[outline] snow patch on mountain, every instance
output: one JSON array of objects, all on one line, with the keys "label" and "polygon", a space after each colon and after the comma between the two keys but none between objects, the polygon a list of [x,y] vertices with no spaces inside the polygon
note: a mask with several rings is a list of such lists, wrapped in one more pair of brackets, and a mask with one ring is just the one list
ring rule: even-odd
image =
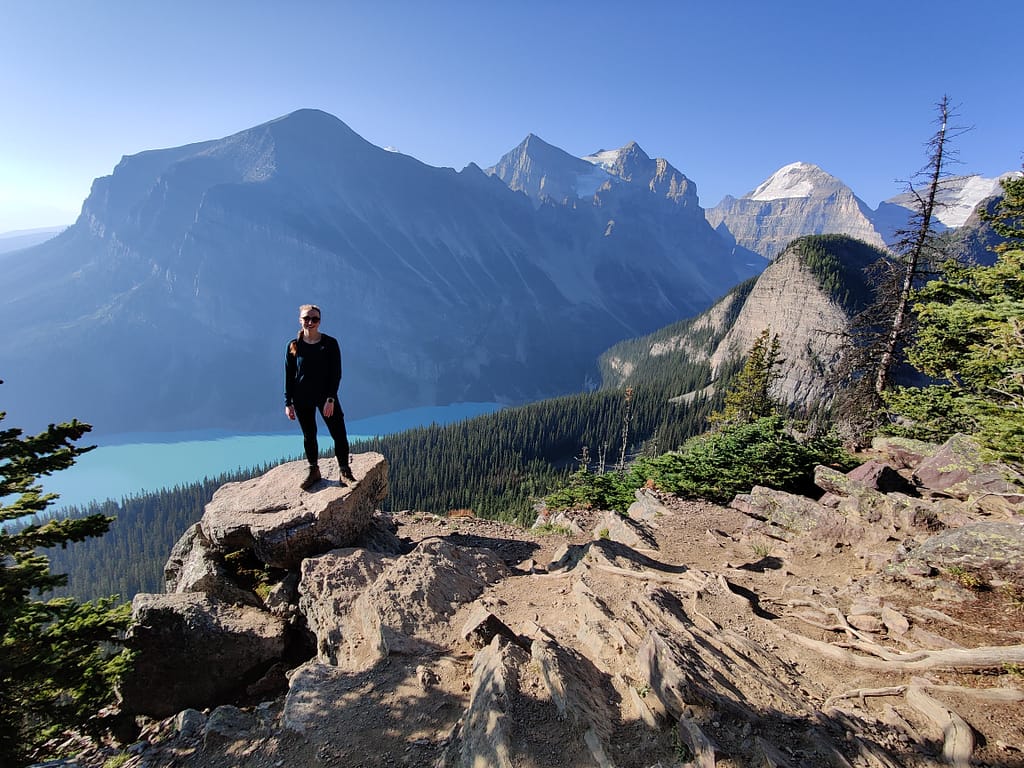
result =
[{"label": "snow patch on mountain", "polygon": [[[1002,194],[1001,179],[1019,177],[1023,175],[1020,171],[1013,171],[994,178],[984,177],[976,174],[950,177],[942,179],[937,197],[938,206],[935,215],[941,224],[949,228],[956,228],[964,225],[973,212],[981,202],[990,197]],[[913,211],[916,205],[914,193],[907,191],[880,203],[879,212],[887,205],[900,207]]]},{"label": "snow patch on mountain", "polygon": [[960,183],[951,185],[949,193],[939,196],[944,205],[938,213],[938,218],[949,227],[960,227],[966,222],[979,203],[988,198],[1002,193],[1000,178],[1020,176],[1020,171],[997,178],[987,178],[977,175],[955,178],[948,181]]},{"label": "snow patch on mountain", "polygon": [[590,155],[584,156],[582,159],[608,171],[613,170],[621,157],[625,148],[611,150],[600,150]]},{"label": "snow patch on mountain", "polygon": [[820,169],[810,163],[796,162],[785,166],[779,170],[750,194],[746,196],[749,200],[765,201],[794,198],[804,198],[809,197],[814,193],[815,185],[808,173],[821,173]]}]

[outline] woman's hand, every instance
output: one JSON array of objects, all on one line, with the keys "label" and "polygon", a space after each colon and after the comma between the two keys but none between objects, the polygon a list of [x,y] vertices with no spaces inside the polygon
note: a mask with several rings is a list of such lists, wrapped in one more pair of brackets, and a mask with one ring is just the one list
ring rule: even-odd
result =
[{"label": "woman's hand", "polygon": [[296,418],[294,407],[291,405],[287,405],[285,408],[285,414],[289,420],[295,420]]},{"label": "woman's hand", "polygon": [[323,408],[323,415],[325,419],[331,417],[334,411],[335,403],[333,399],[328,399],[325,404]]}]

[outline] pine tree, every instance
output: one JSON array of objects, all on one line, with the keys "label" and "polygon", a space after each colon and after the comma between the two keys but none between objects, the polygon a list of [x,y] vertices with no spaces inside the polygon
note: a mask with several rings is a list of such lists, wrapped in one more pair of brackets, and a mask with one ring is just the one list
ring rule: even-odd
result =
[{"label": "pine tree", "polygon": [[[52,519],[42,524],[21,525],[18,520],[41,512],[56,499],[56,494],[44,494],[37,480],[72,465],[77,457],[91,448],[74,445],[92,427],[76,421],[51,426],[35,436],[23,436],[22,429],[0,429],[0,523],[11,524],[0,528],[0,765],[22,765],[44,742],[68,727],[87,727],[99,708],[112,700],[114,681],[128,659],[122,654],[112,654],[110,645],[128,625],[128,606],[115,607],[113,599],[81,604],[65,597],[42,601],[39,596],[65,584],[65,576],[51,573],[47,557],[37,551],[104,534],[114,519],[99,514],[80,519]],[[7,416],[0,412],[0,422]]]},{"label": "pine tree", "polygon": [[993,228],[1009,240],[995,247],[999,255],[995,264],[988,267],[947,262],[942,280],[931,281],[916,294],[914,306],[919,326],[916,341],[909,351],[910,362],[919,370],[941,382],[924,388],[901,388],[885,397],[890,409],[909,422],[897,431],[928,439],[941,439],[958,430],[976,435],[980,443],[998,458],[1024,465],[1024,248],[1024,180],[1014,179],[1003,182],[1005,194],[992,215]]},{"label": "pine tree", "polygon": [[990,213],[984,210],[980,211],[981,218],[990,223],[995,232],[1005,239],[994,247],[997,254],[1013,249],[1024,249],[1024,175],[1015,178],[1011,177],[1000,180],[1003,194],[994,211]]},{"label": "pine tree", "polygon": [[779,411],[779,403],[772,393],[773,386],[781,375],[778,370],[780,345],[778,334],[772,335],[766,327],[752,346],[743,368],[735,378],[725,397],[723,410],[708,417],[714,426],[749,423]]}]

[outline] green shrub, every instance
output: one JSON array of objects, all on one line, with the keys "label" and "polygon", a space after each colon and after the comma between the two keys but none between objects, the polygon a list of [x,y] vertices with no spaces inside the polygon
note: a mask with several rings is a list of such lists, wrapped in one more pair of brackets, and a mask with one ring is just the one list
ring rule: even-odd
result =
[{"label": "green shrub", "polygon": [[749,423],[730,425],[719,431],[706,434],[688,441],[679,451],[667,453],[655,458],[641,458],[631,467],[632,487],[638,487],[651,480],[661,490],[681,496],[727,503],[738,493],[747,492],[756,484],[796,493],[814,494],[813,471],[817,464],[852,466],[849,458],[841,448],[839,441],[831,437],[798,440],[781,416],[768,416]]},{"label": "green shrub", "polygon": [[570,476],[568,485],[548,495],[543,501],[550,510],[589,509],[611,510],[625,512],[635,499],[634,491],[637,486],[632,484],[630,473],[611,472],[595,474],[584,466]]}]

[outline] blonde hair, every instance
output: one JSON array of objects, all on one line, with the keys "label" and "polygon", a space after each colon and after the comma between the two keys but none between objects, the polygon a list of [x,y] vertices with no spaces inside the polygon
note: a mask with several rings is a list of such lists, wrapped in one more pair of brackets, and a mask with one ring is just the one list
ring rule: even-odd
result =
[{"label": "blonde hair", "polygon": [[[288,351],[292,356],[296,356],[297,352],[297,342],[302,339],[304,330],[301,326],[295,340],[289,343]],[[299,312],[300,316],[304,313],[311,310],[315,310],[318,315],[322,317],[322,313],[318,305],[312,304],[304,304],[299,307]]]}]

